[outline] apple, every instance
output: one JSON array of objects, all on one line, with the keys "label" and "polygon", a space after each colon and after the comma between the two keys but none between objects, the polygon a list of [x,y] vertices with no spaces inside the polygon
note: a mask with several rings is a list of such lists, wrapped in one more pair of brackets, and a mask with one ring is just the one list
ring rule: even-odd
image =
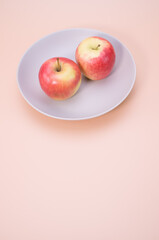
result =
[{"label": "apple", "polygon": [[58,58],[55,57],[48,60],[44,62],[40,68],[39,73],[39,79],[40,85],[43,91],[50,97],[56,100],[63,100],[71,97],[76,93],[80,86],[81,82],[81,73],[79,68],[77,64],[73,61],[67,58],[60,57]]},{"label": "apple", "polygon": [[115,52],[113,47],[111,43],[107,40],[103,38],[95,36],[84,39],[80,44],[79,44],[76,50],[75,57],[80,69],[84,75],[88,78],[92,80],[99,80],[104,78],[108,76],[110,73],[114,65],[115,61]]}]

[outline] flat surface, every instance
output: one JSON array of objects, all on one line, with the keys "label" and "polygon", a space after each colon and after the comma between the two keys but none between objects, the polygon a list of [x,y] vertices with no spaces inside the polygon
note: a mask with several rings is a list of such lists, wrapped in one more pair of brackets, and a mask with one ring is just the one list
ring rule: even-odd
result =
[{"label": "flat surface", "polygon": [[[1,89],[0,100],[1,115],[0,120],[0,240],[7,240],[103,240],[159,240],[159,230],[158,226],[159,220],[159,152],[158,148],[159,136],[159,76],[158,71],[159,41],[158,14],[159,4],[157,0],[148,1],[138,0],[104,1],[106,0],[92,1],[88,0],[80,1],[27,0],[4,1],[0,0],[0,24],[1,34],[0,55],[1,77],[0,85]],[[94,119],[79,121],[66,121],[49,118],[34,110],[22,97],[17,86],[16,75],[18,64],[25,51],[37,40],[50,33],[64,29],[77,27],[98,29],[117,38],[130,49],[135,60],[137,68],[137,78],[133,89],[128,98],[117,108],[105,115]]]},{"label": "flat surface", "polygon": [[[134,60],[128,49],[118,40],[112,36],[93,29],[79,28],[74,29],[69,29],[56,32],[44,37],[35,43],[26,51],[19,64],[17,76],[18,84],[20,91],[28,103],[38,111],[48,116],[60,119],[71,120],[80,120],[93,118],[104,114],[115,108],[117,106],[128,96],[134,84],[136,76],[136,68]],[[39,83],[38,75],[40,67],[44,62],[53,57],[65,57],[71,59],[75,62],[75,53],[78,46],[81,41],[92,36],[98,36],[107,39],[113,45],[116,56],[116,60],[112,71],[107,78],[97,81],[89,81],[82,73],[82,82],[79,90],[73,97],[64,101],[56,101],[48,97],[42,90]]]}]

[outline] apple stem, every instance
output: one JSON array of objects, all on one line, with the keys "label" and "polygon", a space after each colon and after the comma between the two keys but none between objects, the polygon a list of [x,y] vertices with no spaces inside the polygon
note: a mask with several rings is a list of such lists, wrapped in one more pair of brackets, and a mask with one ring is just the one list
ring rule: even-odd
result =
[{"label": "apple stem", "polygon": [[61,66],[59,60],[59,58],[57,58],[57,68],[56,69],[59,73],[61,70]]},{"label": "apple stem", "polygon": [[98,44],[95,50],[99,49],[97,48],[100,47],[100,44]]},{"label": "apple stem", "polygon": [[100,47],[100,44],[98,44],[96,48],[92,48],[92,50],[98,50],[98,47]]}]

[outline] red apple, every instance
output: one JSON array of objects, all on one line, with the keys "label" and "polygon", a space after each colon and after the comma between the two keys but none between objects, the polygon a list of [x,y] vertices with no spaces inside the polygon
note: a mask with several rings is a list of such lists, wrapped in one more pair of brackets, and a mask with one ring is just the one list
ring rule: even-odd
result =
[{"label": "red apple", "polygon": [[61,57],[59,58],[52,58],[43,63],[40,69],[39,74],[39,79],[42,90],[50,97],[56,100],[63,100],[69,98],[75,94],[79,88],[81,83],[81,73],[79,68],[77,64],[71,60],[66,58]]},{"label": "red apple", "polygon": [[86,39],[82,41],[79,45],[76,50],[76,60],[81,70],[86,77],[92,80],[99,80],[104,78],[107,77],[110,73],[114,65],[115,61],[115,52],[113,47],[111,43],[107,40],[103,38],[94,36]]}]

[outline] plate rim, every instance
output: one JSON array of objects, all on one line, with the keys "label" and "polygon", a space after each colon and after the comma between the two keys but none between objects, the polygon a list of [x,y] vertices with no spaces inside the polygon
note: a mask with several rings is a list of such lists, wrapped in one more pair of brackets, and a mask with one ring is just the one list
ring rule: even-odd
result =
[{"label": "plate rim", "polygon": [[[24,53],[20,59],[17,69],[16,76],[17,83],[19,90],[21,94],[25,100],[31,107],[39,112],[44,115],[51,118],[57,119],[70,121],[74,121],[85,120],[99,117],[111,111],[120,105],[129,95],[132,90],[135,83],[136,77],[136,66],[133,55],[132,54],[125,44],[123,44],[120,40],[113,36],[107,33],[96,29],[90,28],[66,28],[68,29],[59,30],[55,32],[53,32],[41,38],[33,43]],[[120,43],[127,51],[129,54],[133,63],[134,69],[134,75],[131,86],[129,89],[129,90],[121,100],[116,104],[112,107],[107,110],[97,114],[85,117],[75,118],[68,117],[70,118],[54,116],[46,113],[34,106],[24,95],[19,83],[19,77],[18,79],[19,71],[20,67],[25,56],[32,47],[42,40],[43,40],[48,37],[61,32],[71,31],[75,31],[75,30],[94,31],[99,32],[103,34],[105,34],[109,36]]]}]

